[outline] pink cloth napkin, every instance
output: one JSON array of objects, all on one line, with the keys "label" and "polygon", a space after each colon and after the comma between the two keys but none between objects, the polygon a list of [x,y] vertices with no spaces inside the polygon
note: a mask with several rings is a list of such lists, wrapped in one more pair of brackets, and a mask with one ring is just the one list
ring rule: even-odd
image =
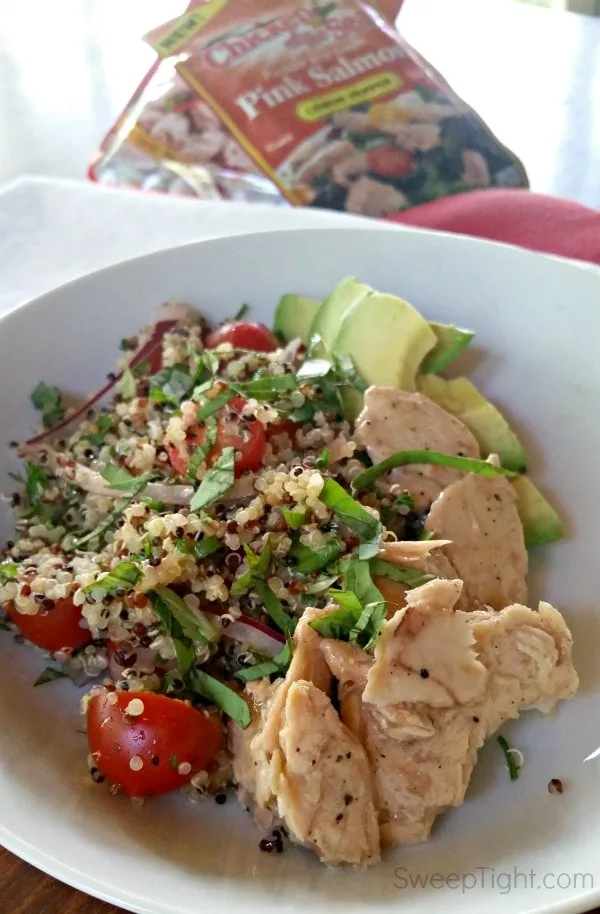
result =
[{"label": "pink cloth napkin", "polygon": [[391,217],[391,221],[514,244],[537,251],[600,264],[600,212],[575,202],[520,190],[493,189],[464,193],[431,202]]}]

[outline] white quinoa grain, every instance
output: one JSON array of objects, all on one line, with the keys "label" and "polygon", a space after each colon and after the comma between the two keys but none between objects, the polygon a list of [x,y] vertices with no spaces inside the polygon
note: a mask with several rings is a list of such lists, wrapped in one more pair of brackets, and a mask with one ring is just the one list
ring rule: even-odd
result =
[{"label": "white quinoa grain", "polygon": [[181,762],[178,767],[178,774],[184,776],[189,775],[192,769],[190,762]]},{"label": "white quinoa grain", "polygon": [[133,698],[128,704],[126,708],[126,713],[130,716],[137,716],[141,715],[144,711],[144,703],[138,698]]},{"label": "white quinoa grain", "polygon": [[129,765],[130,769],[134,771],[140,771],[143,767],[144,763],[141,757],[134,755],[130,760]]}]

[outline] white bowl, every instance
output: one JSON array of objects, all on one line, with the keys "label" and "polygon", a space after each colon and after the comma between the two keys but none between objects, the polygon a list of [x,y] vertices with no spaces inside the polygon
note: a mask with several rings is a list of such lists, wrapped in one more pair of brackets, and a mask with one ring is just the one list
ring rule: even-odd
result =
[{"label": "white bowl", "polygon": [[[320,297],[347,273],[411,300],[428,318],[459,323],[477,330],[476,344],[462,366],[487,394],[504,408],[528,446],[532,476],[551,493],[569,522],[568,540],[535,553],[532,564],[533,597],[543,596],[561,608],[573,630],[581,688],[575,700],[562,706],[553,720],[530,714],[505,729],[510,741],[525,753],[526,764],[518,781],[511,784],[494,740],[484,750],[464,807],[444,815],[429,843],[391,853],[380,867],[367,872],[323,869],[306,851],[292,850],[280,857],[258,852],[259,833],[233,799],[223,808],[210,801],[195,807],[178,795],[136,806],[95,786],[86,772],[86,738],[80,731],[77,689],[60,681],[33,691],[32,684],[45,662],[36,653],[0,632],[0,839],[7,848],[63,881],[133,911],[154,914],[224,914],[285,914],[401,910],[423,914],[440,910],[477,914],[584,911],[600,901],[600,760],[583,761],[600,744],[598,570],[600,340],[600,278],[569,264],[503,246],[437,234],[357,229],[293,231],[233,237],[160,252],[81,278],[15,311],[0,321],[1,411],[4,440],[25,437],[33,420],[28,395],[40,378],[80,395],[97,387],[114,364],[119,340],[145,324],[156,305],[168,297],[182,297],[218,320],[250,301],[254,318],[270,322],[279,295],[290,290]],[[1,490],[10,491],[9,470],[16,469],[13,452],[0,451]],[[551,797],[546,786],[552,776],[565,780],[565,794]],[[8,515],[3,520],[4,536],[11,530]]]}]

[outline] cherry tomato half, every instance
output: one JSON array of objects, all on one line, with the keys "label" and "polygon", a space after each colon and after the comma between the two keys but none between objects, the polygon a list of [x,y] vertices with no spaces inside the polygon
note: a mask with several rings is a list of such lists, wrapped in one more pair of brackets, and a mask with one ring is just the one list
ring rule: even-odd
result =
[{"label": "cherry tomato half", "polygon": [[382,145],[375,147],[367,151],[367,164],[368,170],[386,178],[404,178],[414,170],[414,163],[410,154],[393,146]]},{"label": "cherry tomato half", "polygon": [[[204,770],[220,749],[223,741],[221,731],[209,718],[184,702],[151,692],[114,692],[107,691],[91,697],[87,712],[87,728],[90,751],[100,772],[130,796],[159,795],[182,787],[199,771]],[[127,710],[132,701],[136,714],[128,714]]]},{"label": "cherry tomato half", "polygon": [[82,615],[80,607],[76,606],[69,597],[55,602],[54,607],[47,610],[40,608],[35,615],[28,615],[20,613],[12,603],[7,605],[6,610],[10,620],[14,623],[25,638],[42,649],[52,652],[63,650],[73,650],[83,647],[91,641],[91,634],[88,628],[81,628]]},{"label": "cherry tomato half", "polygon": [[280,345],[276,336],[263,324],[243,321],[236,321],[225,324],[208,334],[205,341],[206,348],[212,349],[223,343],[228,342],[235,348],[247,349],[256,351],[267,352],[276,350]]},{"label": "cherry tomato half", "polygon": [[[206,462],[210,467],[220,455],[225,447],[232,447],[236,450],[235,467],[234,473],[237,479],[245,470],[256,471],[261,467],[265,455],[266,443],[265,427],[257,419],[245,419],[241,414],[246,402],[242,397],[235,397],[222,409],[226,417],[221,417],[218,424],[216,442],[207,455]],[[168,449],[169,459],[172,467],[180,475],[186,475],[188,459],[182,451],[172,445]],[[190,452],[196,447],[204,443],[206,436],[206,428],[198,426],[191,426],[186,437],[186,446]]]}]

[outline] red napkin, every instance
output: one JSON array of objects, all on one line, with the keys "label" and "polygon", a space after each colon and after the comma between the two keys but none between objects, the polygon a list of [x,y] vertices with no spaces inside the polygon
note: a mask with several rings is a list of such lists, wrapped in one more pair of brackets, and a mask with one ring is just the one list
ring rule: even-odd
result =
[{"label": "red napkin", "polygon": [[533,193],[525,190],[508,190],[495,189],[468,192],[434,201],[391,217],[391,221],[514,244],[533,250],[600,264],[600,212],[571,201]]}]

